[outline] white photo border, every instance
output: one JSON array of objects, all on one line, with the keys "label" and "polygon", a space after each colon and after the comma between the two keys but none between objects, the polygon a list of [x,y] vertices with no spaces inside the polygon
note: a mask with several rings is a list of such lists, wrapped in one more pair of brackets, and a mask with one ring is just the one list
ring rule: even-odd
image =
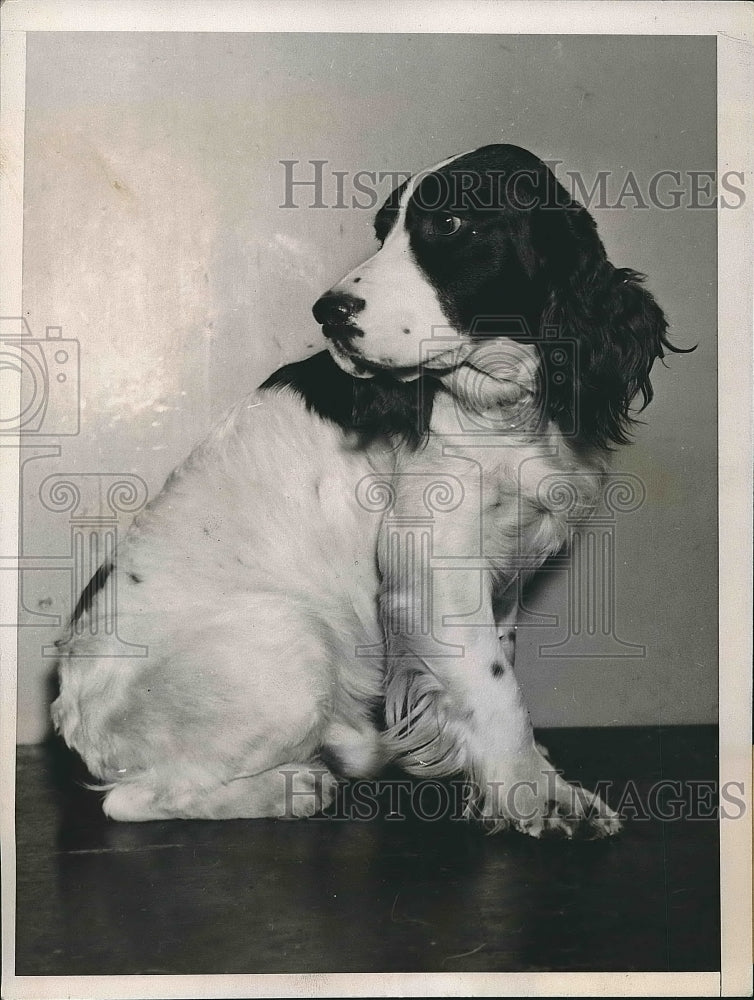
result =
[{"label": "white photo border", "polygon": [[[752,206],[718,215],[719,425],[720,632],[720,782],[743,782],[747,810],[743,820],[721,820],[721,973],[608,973],[370,974],[159,976],[15,977],[14,972],[15,890],[14,796],[15,778],[16,637],[13,629],[0,629],[0,746],[2,802],[2,995],[7,998],[110,997],[375,996],[469,995],[484,996],[737,996],[752,995],[751,745],[752,347],[754,284]],[[421,32],[525,34],[712,35],[717,36],[718,86],[718,172],[745,170],[749,186],[754,175],[754,136],[749,108],[754,84],[754,31],[750,5],[733,2],[664,2],[640,0],[556,3],[552,0],[386,0],[62,0],[7,0],[2,9],[0,118],[5,162],[0,177],[0,208],[3,220],[0,296],[4,315],[21,315],[24,140],[25,36],[27,31],[334,32],[396,33]],[[15,551],[18,534],[18,487],[13,448],[0,449],[1,552]],[[14,580],[0,596],[5,621],[14,619],[17,599],[14,574],[2,574]]]}]

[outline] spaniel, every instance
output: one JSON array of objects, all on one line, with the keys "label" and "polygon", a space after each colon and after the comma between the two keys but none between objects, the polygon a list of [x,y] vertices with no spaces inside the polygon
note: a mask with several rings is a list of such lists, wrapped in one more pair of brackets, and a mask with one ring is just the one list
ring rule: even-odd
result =
[{"label": "spaniel", "polygon": [[[612,446],[628,440],[634,397],[651,400],[650,370],[671,346],[662,312],[636,272],[610,264],[589,212],[573,201],[538,157],[513,145],[490,145],[445,161],[399,186],[375,216],[379,250],[330,289],[313,307],[328,349],[281,369],[236,406],[168,479],[162,491],[136,519],[112,562],[100,568],[81,598],[59,652],[60,693],[52,708],[55,726],[105,790],[104,812],[118,820],[306,816],[329,805],[341,777],[374,777],[390,761],[419,777],[461,776],[469,785],[467,812],[494,830],[511,827],[529,834],[608,836],[620,829],[619,817],[597,796],[565,782],[536,741],[514,672],[515,619],[521,583],[566,543],[568,519],[589,516],[598,503]],[[107,588],[115,588],[118,634],[149,649],[147,657],[112,656],[113,629],[101,627]]]}]

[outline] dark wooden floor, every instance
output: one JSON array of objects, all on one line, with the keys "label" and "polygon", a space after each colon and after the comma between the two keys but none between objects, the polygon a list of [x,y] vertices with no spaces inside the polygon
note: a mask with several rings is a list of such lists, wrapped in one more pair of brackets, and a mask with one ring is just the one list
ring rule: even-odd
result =
[{"label": "dark wooden floor", "polygon": [[[20,749],[17,800],[17,975],[165,973],[550,971],[709,971],[719,969],[718,825],[715,819],[632,820],[618,839],[600,842],[537,842],[513,833],[489,837],[465,823],[447,818],[432,822],[408,819],[194,822],[115,824],[101,817],[97,795],[75,785],[68,758],[53,747]],[[660,780],[715,781],[718,737],[712,726],[661,729],[551,730],[540,735],[566,776],[592,785],[596,779],[614,782],[607,799],[616,806],[631,779],[645,808],[651,786]],[[708,814],[706,792],[695,811]],[[659,802],[669,814],[673,803],[663,794]],[[693,806],[691,785],[680,796]]]}]

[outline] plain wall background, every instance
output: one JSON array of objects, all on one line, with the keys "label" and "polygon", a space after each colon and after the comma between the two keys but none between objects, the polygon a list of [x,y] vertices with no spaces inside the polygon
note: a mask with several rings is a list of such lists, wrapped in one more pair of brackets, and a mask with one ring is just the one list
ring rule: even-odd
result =
[{"label": "plain wall background", "polygon": [[[284,160],[325,159],[329,171],[415,170],[481,144],[505,140],[531,149],[592,183],[600,169],[613,171],[609,189],[614,197],[629,169],[645,190],[658,170],[715,170],[715,39],[680,37],[52,33],[28,35],[25,158],[24,310],[35,337],[52,324],[81,343],[81,428],[78,437],[61,438],[62,454],[29,462],[24,470],[23,539],[25,554],[58,559],[60,567],[25,571],[19,650],[18,740],[35,742],[46,732],[50,663],[39,652],[55,633],[38,615],[67,615],[70,610],[70,522],[39,504],[39,484],[51,473],[136,473],[153,492],[223,411],[280,365],[319,350],[322,338],[309,310],[321,291],[376,248],[371,233],[372,211],[310,207],[307,190],[297,192],[298,209],[284,209]],[[646,647],[645,657],[564,659],[539,655],[539,645],[563,638],[564,629],[521,629],[517,670],[537,725],[666,724],[715,721],[717,704],[716,219],[714,210],[637,208],[629,197],[625,208],[593,210],[612,261],[644,272],[671,322],[671,336],[680,346],[699,344],[696,353],[655,369],[656,395],[632,446],[617,453],[614,468],[640,476],[648,492],[644,506],[616,522],[618,635]],[[536,591],[532,606],[551,614],[565,614],[565,575],[553,572]],[[333,180],[325,187],[330,205],[336,200]]]}]

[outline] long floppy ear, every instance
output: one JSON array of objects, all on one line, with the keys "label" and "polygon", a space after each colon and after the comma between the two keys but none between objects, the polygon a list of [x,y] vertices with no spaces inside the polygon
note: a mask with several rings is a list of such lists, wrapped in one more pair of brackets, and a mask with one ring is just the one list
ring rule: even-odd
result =
[{"label": "long floppy ear", "polygon": [[559,384],[547,377],[547,405],[554,419],[567,422],[585,442],[602,447],[628,442],[633,418],[630,411],[632,401],[640,394],[643,409],[653,398],[650,372],[656,359],[664,357],[666,351],[683,352],[668,342],[666,317],[650,293],[642,286],[643,276],[632,270],[614,267],[608,260],[591,215],[579,204],[570,200],[561,187],[564,202],[537,207],[533,214],[533,235],[544,269],[544,279],[549,287],[541,320],[543,328],[558,330],[559,339],[576,342],[571,370]]}]

